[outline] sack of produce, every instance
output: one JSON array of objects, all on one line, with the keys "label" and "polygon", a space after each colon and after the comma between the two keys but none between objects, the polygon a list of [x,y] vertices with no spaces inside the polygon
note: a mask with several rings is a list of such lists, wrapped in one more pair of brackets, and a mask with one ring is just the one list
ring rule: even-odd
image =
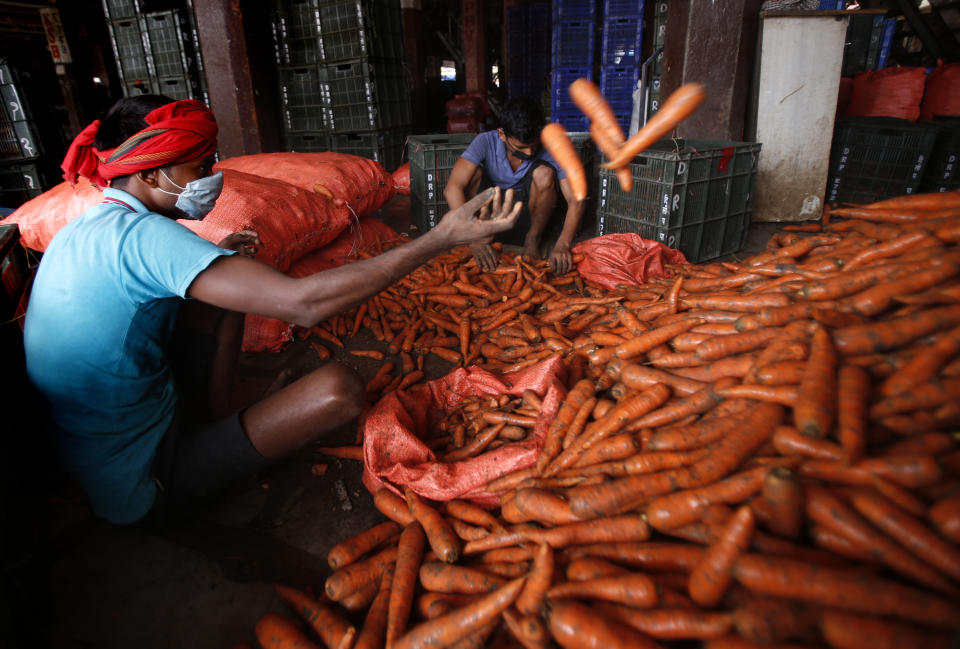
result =
[{"label": "sack of produce", "polygon": [[575,254],[583,254],[585,259],[576,266],[581,276],[606,288],[612,290],[621,285],[637,285],[645,283],[649,278],[667,276],[666,264],[683,264],[688,263],[683,253],[656,241],[645,239],[634,233],[615,233],[589,239],[574,246],[572,250]]},{"label": "sack of produce", "polygon": [[850,117],[894,117],[916,122],[920,115],[920,105],[923,98],[926,79],[925,69],[918,67],[905,67],[903,68],[889,68],[861,73],[854,78],[853,89],[846,115]]}]

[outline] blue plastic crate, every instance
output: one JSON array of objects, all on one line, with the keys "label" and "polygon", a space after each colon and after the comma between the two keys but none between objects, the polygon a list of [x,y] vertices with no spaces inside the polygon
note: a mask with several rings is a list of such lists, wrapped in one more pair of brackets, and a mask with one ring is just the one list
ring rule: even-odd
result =
[{"label": "blue plastic crate", "polygon": [[551,96],[554,100],[558,99],[567,102],[572,106],[568,89],[571,83],[579,78],[593,79],[592,68],[578,67],[554,67],[551,74]]},{"label": "blue plastic crate", "polygon": [[593,60],[594,38],[595,26],[594,21],[563,21],[554,23],[552,31],[552,58],[554,67],[580,66],[587,67],[592,65]]},{"label": "blue plastic crate", "polygon": [[844,10],[845,8],[846,0],[820,0],[818,8],[820,10]]},{"label": "blue plastic crate", "polygon": [[601,69],[600,87],[601,93],[609,103],[616,103],[628,101],[633,102],[633,92],[636,88],[640,75],[639,66],[606,66]]},{"label": "blue plastic crate", "polygon": [[642,14],[637,17],[606,18],[603,23],[601,56],[600,65],[605,66],[623,66],[640,65],[643,59],[642,48],[643,19]]},{"label": "blue plastic crate", "polygon": [[596,15],[596,4],[595,0],[553,0],[552,5],[552,15],[554,21],[585,20],[593,20]]},{"label": "blue plastic crate", "polygon": [[875,69],[881,69],[885,68],[888,61],[890,52],[897,27],[897,18],[891,18],[889,19],[884,19],[880,48],[878,54]]},{"label": "blue plastic crate", "polygon": [[642,21],[644,12],[644,0],[604,0],[603,7],[603,15],[606,21],[613,17],[630,17],[638,19]]},{"label": "blue plastic crate", "polygon": [[567,131],[587,131],[589,128],[589,119],[576,109],[574,112],[557,112],[551,111],[550,121],[560,123]]}]

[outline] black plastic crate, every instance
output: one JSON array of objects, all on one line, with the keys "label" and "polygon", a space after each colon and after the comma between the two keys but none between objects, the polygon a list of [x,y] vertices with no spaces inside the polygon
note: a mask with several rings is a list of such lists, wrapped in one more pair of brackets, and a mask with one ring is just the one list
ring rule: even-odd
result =
[{"label": "black plastic crate", "polygon": [[296,133],[286,133],[283,138],[284,146],[284,151],[293,152],[323,152],[330,151],[330,135],[324,132],[309,133],[305,132],[300,132]]},{"label": "black plastic crate", "polygon": [[847,118],[837,122],[834,130],[827,195],[827,201],[863,204],[895,196],[915,193],[919,188],[936,142],[938,131],[934,128],[894,118]]},{"label": "black plastic crate", "polygon": [[753,191],[761,145],[757,143],[690,140],[665,140],[655,144],[634,159],[630,165],[634,186],[629,193],[621,189],[614,172],[600,168],[599,177],[599,197],[596,225],[596,235],[620,232],[630,232],[681,250],[690,262],[696,263],[743,250],[751,219]]},{"label": "black plastic crate", "polygon": [[612,17],[638,17],[641,21],[644,13],[644,0],[604,0],[603,5],[603,14],[605,19],[609,19]]},{"label": "black plastic crate", "polygon": [[158,77],[170,77],[187,76],[189,70],[184,39],[184,32],[178,11],[172,10],[145,14],[142,19],[143,31],[143,37],[146,44],[146,50],[152,58],[154,74]]},{"label": "black plastic crate", "polygon": [[0,113],[0,161],[11,161],[35,159],[42,154],[42,148],[33,124],[29,108],[20,93],[10,67],[4,63],[0,63]]},{"label": "black plastic crate", "polygon": [[591,20],[583,20],[581,21],[566,21],[554,22],[552,26],[552,62],[554,68],[573,67],[591,67],[593,62],[595,23]]},{"label": "black plastic crate", "polygon": [[333,133],[352,133],[362,131],[394,128],[409,125],[412,120],[409,92],[409,84],[404,66],[400,63],[378,62],[361,59],[330,64],[320,67],[321,85],[327,113],[327,129]]},{"label": "black plastic crate", "polygon": [[133,18],[139,15],[140,11],[139,2],[136,0],[103,0],[104,16],[109,20],[121,20]]},{"label": "black plastic crate", "polygon": [[942,192],[960,189],[960,118],[937,118],[928,125],[937,131],[937,139],[920,186],[920,192]]},{"label": "black plastic crate", "polygon": [[182,76],[176,76],[172,77],[160,77],[154,83],[158,93],[175,100],[188,99],[197,99],[201,98],[199,94],[198,89],[190,77]]},{"label": "black plastic crate", "polygon": [[327,101],[321,72],[322,68],[318,66],[306,66],[302,67],[284,68],[279,69],[281,93],[285,123],[285,130],[289,132],[315,132],[328,130],[327,119]]},{"label": "black plastic crate", "polygon": [[144,40],[139,21],[135,18],[117,21],[111,21],[108,26],[115,55],[121,78],[125,82],[130,82],[138,80],[146,80],[154,76],[152,65]]},{"label": "black plastic crate", "polygon": [[34,197],[38,196],[45,191],[44,181],[36,164],[11,164],[0,166],[0,206],[7,207],[17,207]]},{"label": "black plastic crate", "polygon": [[285,66],[294,66],[317,65],[323,63],[323,55],[320,34],[320,0],[277,0],[277,18],[275,24],[275,42],[278,54],[278,62]]},{"label": "black plastic crate", "polygon": [[642,47],[643,15],[642,8],[640,13],[632,16],[611,17],[605,17],[602,28],[601,66],[615,66],[630,67],[638,70],[643,61]]},{"label": "black plastic crate", "polygon": [[407,135],[404,130],[389,130],[385,131],[362,133],[336,134],[330,135],[330,150],[354,155],[377,161],[388,171],[395,171],[400,165],[404,150],[404,145]]},{"label": "black plastic crate", "polygon": [[319,12],[321,45],[323,58],[325,63],[361,58],[398,61],[404,58],[402,24],[399,1],[390,0],[326,0],[321,2]]}]

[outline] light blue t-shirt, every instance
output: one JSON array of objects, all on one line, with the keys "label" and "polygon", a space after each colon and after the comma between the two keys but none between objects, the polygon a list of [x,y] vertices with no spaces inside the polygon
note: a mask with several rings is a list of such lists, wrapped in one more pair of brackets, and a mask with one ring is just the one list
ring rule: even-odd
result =
[{"label": "light blue t-shirt", "polygon": [[523,179],[534,160],[542,160],[550,164],[556,170],[559,179],[566,179],[566,174],[556,161],[545,149],[541,148],[532,160],[524,160],[515,171],[509,163],[506,143],[500,140],[497,129],[478,134],[461,156],[476,165],[482,167],[487,175],[494,184],[504,190],[509,189],[519,189]]},{"label": "light blue t-shirt", "polygon": [[57,434],[57,447],[68,470],[83,485],[97,514],[115,523],[135,522],[147,512],[156,498],[156,487],[149,473],[159,443],[173,418],[177,397],[165,352],[181,302],[194,278],[217,258],[233,253],[206,241],[172,219],[150,211],[130,193],[107,188],[104,201],[62,228],[53,238],[43,256],[34,281],[25,321],[24,340],[29,378],[47,401]]}]

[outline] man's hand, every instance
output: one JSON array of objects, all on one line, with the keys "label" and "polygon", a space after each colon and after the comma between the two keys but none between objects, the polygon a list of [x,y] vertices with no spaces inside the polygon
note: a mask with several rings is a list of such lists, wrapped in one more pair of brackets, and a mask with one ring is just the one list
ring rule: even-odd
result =
[{"label": "man's hand", "polygon": [[570,251],[569,245],[558,243],[554,247],[549,258],[550,265],[553,273],[557,275],[562,275],[570,271],[572,267],[572,255]]},{"label": "man's hand", "polygon": [[220,248],[237,251],[241,256],[252,257],[258,252],[258,246],[262,243],[258,235],[255,231],[249,229],[245,229],[240,231],[230,234],[217,244]]},{"label": "man's hand", "polygon": [[488,243],[484,243],[472,244],[470,247],[471,251],[479,266],[484,272],[490,272],[496,269],[499,263],[499,256],[496,250]]},{"label": "man's hand", "polygon": [[518,218],[523,203],[513,201],[513,190],[508,190],[502,196],[500,188],[494,187],[482,192],[462,206],[446,213],[434,230],[438,236],[445,237],[450,246],[466,244],[489,244],[493,235],[513,228]]}]

